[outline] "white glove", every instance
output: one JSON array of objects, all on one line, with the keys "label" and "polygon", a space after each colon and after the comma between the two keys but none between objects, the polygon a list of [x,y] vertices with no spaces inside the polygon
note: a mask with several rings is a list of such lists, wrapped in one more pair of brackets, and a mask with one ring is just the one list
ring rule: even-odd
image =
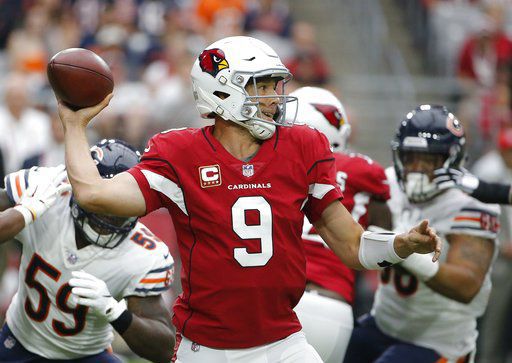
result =
[{"label": "white glove", "polygon": [[436,275],[439,269],[439,261],[432,262],[432,254],[423,254],[413,253],[402,262],[401,261],[400,265],[424,282],[429,280]]},{"label": "white glove", "polygon": [[23,215],[25,221],[25,225],[29,225],[42,215],[54,204],[58,197],[71,190],[71,185],[66,182],[67,176],[64,166],[53,168],[52,173],[46,172],[38,172],[42,169],[33,168],[28,171],[28,185],[18,198],[20,203],[13,208]]},{"label": "white glove", "polygon": [[472,194],[478,187],[480,182],[478,178],[465,169],[441,168],[434,171],[435,176],[433,180],[437,185],[440,190],[450,189],[448,188],[456,187],[469,194]]},{"label": "white glove", "polygon": [[73,278],[69,279],[69,284],[73,287],[71,291],[74,303],[90,307],[96,315],[110,322],[115,320],[128,308],[124,299],[119,302],[112,297],[105,282],[82,270],[80,271],[72,271]]}]

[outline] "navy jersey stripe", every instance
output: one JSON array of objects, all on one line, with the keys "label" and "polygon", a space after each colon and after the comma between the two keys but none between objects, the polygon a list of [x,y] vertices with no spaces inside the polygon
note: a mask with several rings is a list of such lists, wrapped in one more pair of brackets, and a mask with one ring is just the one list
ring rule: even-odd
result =
[{"label": "navy jersey stripe", "polygon": [[499,214],[486,210],[479,209],[473,208],[465,208],[461,209],[461,212],[474,212],[488,214],[492,216],[497,217],[498,215]]},{"label": "navy jersey stripe", "polygon": [[8,177],[4,180],[6,180],[6,184],[5,188],[7,195],[8,198],[11,205],[15,205],[16,204],[12,193],[13,193],[11,184],[10,177]]},{"label": "navy jersey stripe", "polygon": [[147,289],[149,288],[137,288],[133,291],[137,292],[141,292],[143,293],[150,292],[159,292],[167,290],[171,286],[166,286],[162,287],[158,287],[154,288]]},{"label": "navy jersey stripe", "polygon": [[154,273],[163,272],[169,270],[173,267],[174,264],[171,264],[164,267],[155,269],[149,271],[148,273]]}]

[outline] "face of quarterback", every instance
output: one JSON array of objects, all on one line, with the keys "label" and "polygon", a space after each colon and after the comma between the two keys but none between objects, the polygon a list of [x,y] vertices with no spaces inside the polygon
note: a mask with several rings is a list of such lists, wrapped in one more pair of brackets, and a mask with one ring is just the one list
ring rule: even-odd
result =
[{"label": "face of quarterback", "polygon": [[272,121],[274,120],[278,110],[279,98],[277,96],[278,85],[282,83],[279,78],[273,77],[262,77],[256,79],[255,83],[253,78],[248,82],[245,88],[250,98],[255,96],[264,97],[255,99],[258,103],[258,112],[256,116],[265,120]]}]

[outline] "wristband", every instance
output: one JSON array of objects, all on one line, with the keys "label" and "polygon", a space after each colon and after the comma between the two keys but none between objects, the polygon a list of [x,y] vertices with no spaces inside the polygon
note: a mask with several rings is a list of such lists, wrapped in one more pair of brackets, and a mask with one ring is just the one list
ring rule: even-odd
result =
[{"label": "wristband", "polygon": [[394,241],[397,234],[389,232],[387,233],[383,233],[364,231],[360,239],[359,254],[358,254],[361,265],[367,269],[379,269],[384,268],[396,263],[404,261],[400,256],[398,256],[394,248]]},{"label": "wristband", "polygon": [[32,223],[35,218],[35,217],[32,211],[28,208],[22,205],[17,205],[12,208],[22,214],[23,217],[25,222],[25,226],[27,226]]},{"label": "wristband", "polygon": [[429,280],[436,275],[439,269],[439,261],[432,262],[432,254],[423,254],[413,253],[403,261],[400,265],[414,275],[420,280],[424,282]]},{"label": "wristband", "polygon": [[471,194],[471,196],[485,203],[510,204],[510,197],[511,187],[510,185],[495,183],[489,183],[481,181],[478,186]]},{"label": "wristband", "polygon": [[130,326],[133,319],[133,314],[127,309],[123,311],[119,317],[111,322],[110,323],[115,330],[122,336],[129,327]]}]

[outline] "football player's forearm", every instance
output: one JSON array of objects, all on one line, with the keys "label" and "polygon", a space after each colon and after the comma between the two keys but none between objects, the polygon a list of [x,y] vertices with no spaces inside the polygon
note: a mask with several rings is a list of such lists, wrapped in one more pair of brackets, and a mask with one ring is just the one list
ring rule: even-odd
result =
[{"label": "football player's forearm", "polygon": [[66,165],[68,177],[73,189],[74,196],[82,207],[92,212],[97,212],[96,208],[98,196],[96,196],[101,194],[99,190],[102,179],[90,155],[89,146],[86,138],[85,129],[78,127],[70,127],[65,130],[65,153]]},{"label": "football player's forearm", "polygon": [[23,215],[19,212],[14,209],[10,209],[0,213],[0,243],[3,243],[12,239],[25,227],[25,221]]},{"label": "football player's forearm", "polygon": [[316,221],[314,225],[317,232],[323,239],[329,247],[340,259],[344,264],[350,268],[359,270],[364,269],[358,258],[360,239],[363,232],[362,227],[358,224],[340,203],[335,202],[326,208],[322,214],[321,220]]},{"label": "football player's forearm", "polygon": [[461,266],[443,263],[440,266],[438,271],[435,276],[426,282],[427,286],[436,292],[446,297],[462,303],[469,304],[480,290],[482,282],[472,271]]},{"label": "football player's forearm", "polygon": [[128,329],[122,335],[123,338],[133,352],[140,356],[153,362],[169,362],[172,357],[174,348],[175,340],[174,334],[171,328],[167,325],[160,321],[152,319],[138,317],[137,315],[133,314],[133,319]]},{"label": "football player's forearm", "polygon": [[485,182],[480,180],[478,187],[470,194],[475,198],[485,203],[508,204],[512,204],[511,195],[512,190],[510,184],[493,183]]},{"label": "football player's forearm", "polygon": [[0,212],[12,207],[13,205],[9,199],[7,193],[4,189],[0,189]]}]

